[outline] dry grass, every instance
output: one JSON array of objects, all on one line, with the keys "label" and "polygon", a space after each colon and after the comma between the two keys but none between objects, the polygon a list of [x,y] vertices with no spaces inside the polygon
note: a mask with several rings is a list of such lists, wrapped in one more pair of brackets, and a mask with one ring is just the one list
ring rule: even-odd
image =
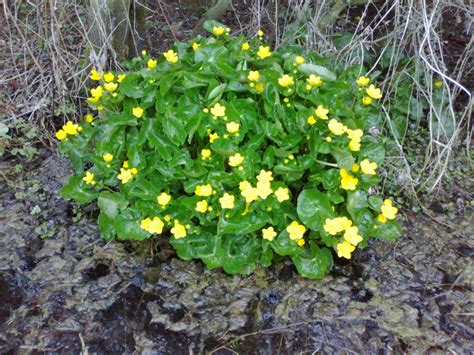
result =
[{"label": "dry grass", "polygon": [[[421,164],[414,166],[407,158],[411,153],[402,139],[396,139],[398,154],[389,158],[388,164],[399,171],[400,184],[404,184],[415,193],[420,189],[434,191],[441,181],[454,150],[459,144],[459,137],[465,139],[465,145],[468,150],[472,132],[465,132],[471,126],[469,121],[472,108],[471,91],[463,85],[463,78],[472,78],[472,37],[464,52],[458,55],[454,64],[446,62],[446,44],[441,36],[446,14],[453,17],[460,16],[459,31],[472,36],[469,2],[460,0],[408,1],[371,1],[366,5],[343,11],[334,25],[322,30],[319,26],[330,13],[332,1],[288,0],[233,0],[233,12],[230,16],[238,26],[235,32],[253,33],[260,27],[265,28],[276,46],[290,42],[300,42],[324,55],[332,56],[338,63],[350,65],[362,62],[367,50],[380,53],[389,45],[393,46],[388,73],[381,85],[386,93],[383,112],[389,129],[393,128],[388,95],[396,90],[400,70],[397,57],[402,53],[408,53],[414,57],[415,75],[405,72],[411,78],[414,97],[425,97],[430,104],[423,122],[409,129],[428,130],[430,138]],[[90,66],[86,53],[88,27],[86,1],[45,0],[29,1],[4,1],[0,6],[3,16],[0,43],[2,50],[0,54],[3,65],[0,71],[0,119],[8,124],[17,120],[33,121],[48,133],[64,121],[85,114],[83,105],[87,76]],[[155,0],[142,1],[150,16],[168,14],[172,23],[174,8],[180,5]],[[350,42],[341,50],[336,50],[333,40],[333,34],[342,30],[351,30],[354,34]],[[439,78],[444,82],[445,98],[440,104],[433,100],[433,80]],[[106,65],[99,55],[94,60],[96,65]],[[368,73],[378,70],[380,56]],[[174,32],[187,33],[182,28]]]},{"label": "dry grass", "polygon": [[19,120],[33,121],[46,131],[52,131],[57,123],[55,119],[64,120],[71,119],[78,114],[79,105],[85,84],[84,65],[84,45],[82,41],[83,29],[78,19],[85,16],[85,9],[80,3],[61,1],[7,1],[1,8],[3,14],[1,40],[3,45],[2,62],[5,64],[0,72],[1,106],[2,121],[9,123]]},{"label": "dry grass", "polygon": [[[419,191],[432,192],[439,187],[453,152],[464,139],[466,150],[470,149],[471,136],[472,88],[464,85],[472,85],[473,74],[472,29],[471,8],[468,1],[456,0],[414,1],[378,1],[368,0],[367,4],[343,11],[335,24],[322,31],[318,24],[326,21],[331,14],[331,5],[334,1],[289,0],[285,1],[244,0],[251,8],[252,17],[244,31],[254,31],[262,25],[270,28],[276,46],[292,41],[298,41],[305,44],[307,48],[334,58],[339,64],[352,65],[363,62],[366,51],[378,52],[379,56],[368,74],[377,71],[385,50],[391,46],[390,64],[385,79],[381,84],[385,93],[384,106],[381,113],[385,118],[391,135],[395,138],[398,154],[389,158],[388,163],[398,174],[398,184],[404,186],[416,196]],[[429,135],[425,154],[415,166],[406,158],[413,153],[403,140],[397,138],[393,131],[389,96],[396,91],[402,73],[405,79],[410,77],[414,98],[425,98],[429,104],[426,117],[411,129],[428,131]],[[454,26],[459,34],[471,39],[462,53],[450,53],[450,48],[442,37],[442,32],[446,25]],[[353,37],[344,48],[336,50],[333,34],[344,30],[354,32]],[[398,59],[402,53],[413,56],[415,75],[400,67]],[[441,103],[434,100],[434,80],[442,79],[445,95]],[[278,7],[278,3],[286,5]]]}]

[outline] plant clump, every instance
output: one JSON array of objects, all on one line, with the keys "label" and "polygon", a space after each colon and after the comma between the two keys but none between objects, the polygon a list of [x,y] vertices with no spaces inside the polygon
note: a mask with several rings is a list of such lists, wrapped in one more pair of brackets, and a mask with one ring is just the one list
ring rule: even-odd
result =
[{"label": "plant clump", "polygon": [[363,249],[371,238],[394,239],[402,234],[396,221],[397,209],[391,200],[374,195],[385,153],[382,137],[367,134],[368,129],[378,124],[378,100],[384,95],[372,79],[361,74],[362,66],[331,68],[327,60],[312,52],[303,56],[301,48],[293,46],[274,51],[264,42],[262,32],[257,38],[233,37],[225,26],[210,20],[203,25],[212,35],[207,38],[200,37],[188,42],[180,42],[156,59],[143,50],[141,56],[124,63],[126,72],[103,72],[93,69],[89,78],[96,85],[90,89],[89,105],[96,115],[89,114],[79,123],[68,122],[57,134],[61,152],[69,156],[76,173],[61,190],[62,195],[82,204],[97,200],[100,211],[98,219],[101,235],[108,240],[115,238],[141,240],[153,237],[168,239],[181,259],[201,259],[210,269],[221,267],[228,273],[249,274],[258,264],[268,267],[275,259],[290,256],[301,276],[321,279],[333,264],[332,249],[337,257],[350,259],[356,248]]}]

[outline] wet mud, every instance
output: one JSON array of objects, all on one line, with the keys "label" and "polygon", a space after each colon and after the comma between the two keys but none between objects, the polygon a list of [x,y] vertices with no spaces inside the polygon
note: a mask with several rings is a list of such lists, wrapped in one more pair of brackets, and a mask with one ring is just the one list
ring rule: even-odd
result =
[{"label": "wet mud", "polygon": [[[185,262],[176,258],[166,242],[158,240],[138,245],[124,242],[106,242],[99,237],[95,221],[97,212],[93,204],[81,209],[59,197],[56,192],[69,174],[67,161],[50,152],[31,163],[25,164],[22,171],[0,177],[0,353],[124,353],[141,352],[167,354],[213,353],[220,354],[260,354],[320,352],[327,353],[474,353],[474,336],[472,312],[473,258],[474,252],[471,195],[468,187],[451,193],[437,210],[419,214],[403,213],[404,236],[393,243],[375,240],[363,251],[358,251],[350,262],[338,260],[330,275],[319,281],[306,280],[298,276],[290,263],[280,262],[267,269],[259,269],[251,276],[229,276],[219,270],[209,271],[199,262]],[[456,202],[454,211],[447,213],[443,207],[451,199]],[[0,168],[6,172],[13,162],[1,162]]]}]

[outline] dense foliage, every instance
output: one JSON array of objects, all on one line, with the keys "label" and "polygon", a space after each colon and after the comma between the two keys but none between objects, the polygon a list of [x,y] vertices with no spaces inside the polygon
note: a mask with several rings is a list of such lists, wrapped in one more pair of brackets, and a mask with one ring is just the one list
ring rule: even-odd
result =
[{"label": "dense foliage", "polygon": [[300,47],[289,47],[273,52],[263,41],[263,33],[248,41],[242,36],[233,38],[224,26],[215,22],[206,22],[205,27],[212,35],[208,38],[198,38],[187,43],[176,43],[174,48],[155,59],[145,52],[139,57],[125,63],[126,73],[92,71],[91,80],[97,82],[88,101],[96,116],[88,115],[79,123],[68,122],[57,134],[61,151],[69,156],[76,173],[61,190],[62,195],[82,204],[96,200],[100,209],[98,221],[102,237],[141,240],[152,237],[168,238],[182,260],[200,259],[210,268],[222,267],[228,273],[251,273],[257,263],[268,267],[274,258],[290,256],[302,277],[321,278],[332,266],[332,248],[339,257],[350,258],[355,248],[365,248],[369,238],[395,239],[402,232],[395,220],[397,209],[389,198],[385,200],[374,194],[379,180],[377,172],[384,159],[384,145],[376,128],[380,126],[379,103],[382,93],[364,74],[363,67],[333,68],[327,60],[312,52],[302,57]]}]

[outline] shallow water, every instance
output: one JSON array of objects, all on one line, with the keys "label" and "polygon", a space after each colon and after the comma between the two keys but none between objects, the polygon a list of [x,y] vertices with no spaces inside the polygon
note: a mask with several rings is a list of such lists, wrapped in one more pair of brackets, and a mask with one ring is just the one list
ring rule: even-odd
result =
[{"label": "shallow water", "polygon": [[[75,353],[88,351],[92,353],[122,353],[141,352],[181,354],[212,352],[220,354],[243,353],[346,352],[351,353],[474,352],[474,334],[472,317],[473,241],[472,209],[461,207],[450,217],[443,211],[431,212],[435,219],[423,214],[404,214],[405,236],[395,242],[373,241],[349,262],[337,261],[332,274],[320,281],[305,280],[297,276],[291,263],[277,263],[268,270],[259,269],[251,276],[229,276],[218,270],[207,271],[200,262],[184,262],[176,258],[165,242],[136,244],[117,242],[107,243],[99,238],[95,220],[97,212],[92,205],[80,210],[57,195],[57,190],[68,177],[68,164],[53,153],[25,166],[23,173],[7,175],[7,179],[0,181],[1,200],[0,207],[0,353],[17,352]],[[462,193],[446,195],[445,199],[465,198],[469,205],[473,195]],[[4,162],[0,168],[4,169],[9,162]]]}]

